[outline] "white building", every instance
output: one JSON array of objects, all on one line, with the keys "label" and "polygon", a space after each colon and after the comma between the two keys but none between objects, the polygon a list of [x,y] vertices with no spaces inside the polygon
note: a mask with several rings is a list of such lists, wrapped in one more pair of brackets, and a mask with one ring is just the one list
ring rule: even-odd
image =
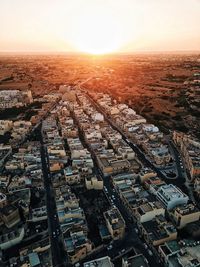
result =
[{"label": "white building", "polygon": [[152,124],[144,124],[143,127],[143,131],[148,132],[158,133],[159,132],[159,128],[155,126]]},{"label": "white building", "polygon": [[104,120],[104,116],[100,113],[93,113],[95,114],[91,114],[93,115],[91,116],[94,121],[103,122]]},{"label": "white building", "polygon": [[156,194],[157,195],[157,199],[163,203],[167,210],[170,210],[174,208],[179,205],[183,205],[187,204],[189,199],[187,195],[185,194],[177,187],[174,185],[170,184],[168,185],[164,185],[159,188]]}]

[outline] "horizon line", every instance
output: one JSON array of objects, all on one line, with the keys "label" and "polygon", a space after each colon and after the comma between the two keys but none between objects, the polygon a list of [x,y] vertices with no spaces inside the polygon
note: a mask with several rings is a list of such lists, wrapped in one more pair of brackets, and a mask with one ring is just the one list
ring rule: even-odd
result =
[{"label": "horizon line", "polygon": [[83,52],[73,51],[58,51],[54,50],[52,51],[44,50],[38,51],[34,50],[26,51],[20,51],[0,50],[0,55],[7,54],[11,54],[9,55],[15,54],[15,55],[19,54],[24,55],[34,55],[32,54],[39,55],[43,54],[48,55],[54,54],[58,55],[61,54],[61,55],[65,54],[74,55],[80,55],[93,56],[100,57],[108,55],[124,55],[139,54],[143,53],[144,54],[171,54],[169,53],[178,54],[187,54],[191,53],[196,54],[200,53],[200,48],[199,50],[179,49],[181,50],[137,50],[125,52],[125,51],[114,52],[110,53],[100,54],[92,54]]}]

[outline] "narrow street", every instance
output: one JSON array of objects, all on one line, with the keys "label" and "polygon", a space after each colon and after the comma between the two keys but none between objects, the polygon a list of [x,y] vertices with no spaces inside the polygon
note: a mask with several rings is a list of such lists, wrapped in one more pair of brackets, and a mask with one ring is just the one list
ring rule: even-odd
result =
[{"label": "narrow street", "polygon": [[58,219],[56,206],[53,187],[52,186],[51,175],[49,169],[49,161],[46,148],[43,139],[42,132],[41,134],[41,152],[42,168],[44,180],[44,185],[46,192],[46,200],[47,212],[48,220],[49,236],[51,245],[51,249],[53,266],[56,267],[64,267],[71,266],[67,264],[67,260],[66,255],[64,251],[59,221]]}]

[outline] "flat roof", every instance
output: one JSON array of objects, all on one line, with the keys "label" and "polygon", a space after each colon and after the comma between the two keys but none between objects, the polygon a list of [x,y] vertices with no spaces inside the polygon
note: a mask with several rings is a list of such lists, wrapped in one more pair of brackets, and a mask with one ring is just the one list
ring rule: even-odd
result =
[{"label": "flat roof", "polygon": [[31,266],[32,267],[40,265],[40,260],[38,254],[36,252],[32,252],[34,253],[31,253],[28,255]]},{"label": "flat roof", "polygon": [[145,257],[141,254],[137,255],[136,255],[132,257],[127,260],[129,265],[127,266],[134,267],[149,267],[149,265]]},{"label": "flat roof", "polygon": [[84,267],[110,267],[114,266],[111,261],[109,257],[107,256],[97,259],[84,263]]},{"label": "flat roof", "polygon": [[159,188],[158,190],[158,194],[162,195],[165,199],[170,200],[174,198],[183,198],[187,197],[179,188],[174,185],[170,184],[166,185],[164,185]]}]

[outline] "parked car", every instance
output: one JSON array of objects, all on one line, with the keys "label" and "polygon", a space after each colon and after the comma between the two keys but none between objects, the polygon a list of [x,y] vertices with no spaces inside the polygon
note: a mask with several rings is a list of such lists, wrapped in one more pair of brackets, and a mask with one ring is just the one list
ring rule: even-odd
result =
[{"label": "parked car", "polygon": [[153,256],[153,254],[151,250],[149,248],[148,250],[148,254],[151,256]]}]

